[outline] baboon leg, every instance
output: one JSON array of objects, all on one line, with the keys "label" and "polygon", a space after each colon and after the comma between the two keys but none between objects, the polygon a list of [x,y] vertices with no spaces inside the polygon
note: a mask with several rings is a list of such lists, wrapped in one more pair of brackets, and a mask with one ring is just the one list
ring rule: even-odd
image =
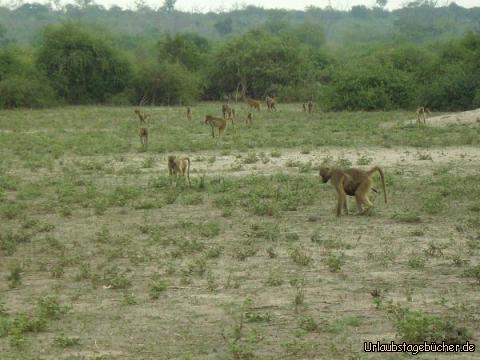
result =
[{"label": "baboon leg", "polygon": [[366,213],[373,205],[368,198],[368,191],[370,190],[371,186],[371,179],[368,178],[362,182],[358,188],[355,193],[356,199],[358,195],[358,200],[359,200],[361,204],[365,206],[364,210],[360,212],[362,214]]},{"label": "baboon leg", "polygon": [[348,213],[348,202],[346,198],[345,196],[344,201],[343,207],[346,215],[348,215],[349,211]]},{"label": "baboon leg", "polygon": [[344,190],[344,178],[342,178],[339,182],[339,183],[335,185],[337,192],[338,201],[337,204],[337,211],[336,213],[337,217],[341,216],[342,207],[343,208],[347,207],[346,206],[346,194]]},{"label": "baboon leg", "polygon": [[362,200],[358,194],[355,194],[355,198],[357,206],[358,213],[362,213],[363,212],[362,201]]}]

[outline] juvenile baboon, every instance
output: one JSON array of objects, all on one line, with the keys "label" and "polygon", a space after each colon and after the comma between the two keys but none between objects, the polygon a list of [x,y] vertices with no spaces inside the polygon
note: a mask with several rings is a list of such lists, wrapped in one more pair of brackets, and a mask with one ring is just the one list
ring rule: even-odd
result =
[{"label": "juvenile baboon", "polygon": [[187,119],[190,121],[192,118],[192,112],[190,107],[187,107],[186,116],[187,114]]},{"label": "juvenile baboon", "polygon": [[269,112],[270,111],[277,111],[276,105],[276,101],[274,97],[271,97],[267,96],[266,99],[266,104]]},{"label": "juvenile baboon", "polygon": [[176,185],[178,176],[185,176],[186,172],[189,185],[191,185],[189,177],[190,161],[189,157],[177,158],[176,156],[170,155],[168,158],[168,167],[170,180],[170,184],[172,184],[172,177],[175,177],[175,187]]},{"label": "juvenile baboon", "polygon": [[310,113],[312,113],[313,112],[314,104],[312,100],[308,100],[307,105],[309,114]]},{"label": "juvenile baboon", "polygon": [[260,102],[256,100],[249,98],[247,98],[247,105],[248,105],[250,110],[254,109],[258,111],[260,111]]},{"label": "juvenile baboon", "polygon": [[423,124],[426,124],[426,115],[430,114],[430,112],[429,108],[425,107],[422,106],[422,107],[417,108],[416,112],[417,118],[417,124],[421,124],[423,118]]},{"label": "juvenile baboon", "polygon": [[142,127],[140,128],[139,129],[139,134],[141,143],[144,148],[148,145],[148,128]]},{"label": "juvenile baboon", "polygon": [[252,114],[250,111],[247,115],[245,122],[246,126],[248,127],[252,126]]},{"label": "juvenile baboon", "polygon": [[146,123],[146,119],[150,117],[150,115],[145,113],[145,112],[140,111],[139,109],[135,109],[134,112],[138,117],[140,121],[140,123],[144,124]]},{"label": "juvenile baboon", "polygon": [[214,128],[218,128],[219,137],[222,136],[227,123],[226,119],[225,119],[214,117],[210,115],[206,115],[205,120],[205,124],[209,124],[211,126],[212,132],[212,137],[215,137]]},{"label": "juvenile baboon", "polygon": [[372,175],[377,171],[379,172],[381,179],[385,202],[387,204],[387,196],[385,188],[384,174],[381,168],[376,166],[367,171],[361,169],[353,168],[344,170],[325,167],[320,168],[319,174],[325,184],[329,180],[336,190],[337,192],[337,208],[336,212],[337,216],[341,216],[342,207],[344,209],[346,214],[348,214],[348,209],[346,195],[355,196],[357,206],[359,213],[364,214],[373,206],[368,197],[368,193],[371,188],[372,182]]}]

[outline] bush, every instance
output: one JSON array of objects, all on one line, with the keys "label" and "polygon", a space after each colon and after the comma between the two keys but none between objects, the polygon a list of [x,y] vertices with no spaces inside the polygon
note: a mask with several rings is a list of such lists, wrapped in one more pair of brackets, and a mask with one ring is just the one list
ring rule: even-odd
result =
[{"label": "bush", "polygon": [[200,93],[199,86],[200,83],[197,75],[191,72],[182,65],[178,63],[173,63],[163,62],[159,64],[152,62],[150,63],[142,64],[135,82],[136,98],[136,103],[143,102],[153,105],[163,105],[186,104],[192,103],[198,98]]},{"label": "bush", "polygon": [[47,27],[43,37],[43,42],[38,55],[38,66],[48,77],[58,95],[69,103],[74,104],[97,102],[104,102],[108,97],[123,91],[132,79],[131,66],[107,40],[79,25],[68,24]]},{"label": "bush", "polygon": [[48,107],[56,104],[55,94],[53,89],[46,80],[41,81],[41,80],[29,78],[23,75],[11,75],[1,81],[0,82],[0,108],[16,108],[20,107],[35,108]]}]

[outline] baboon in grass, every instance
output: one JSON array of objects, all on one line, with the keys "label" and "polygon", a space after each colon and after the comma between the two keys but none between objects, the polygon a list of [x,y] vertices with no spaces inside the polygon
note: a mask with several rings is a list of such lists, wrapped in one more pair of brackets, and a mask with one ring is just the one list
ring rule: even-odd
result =
[{"label": "baboon in grass", "polygon": [[417,108],[416,112],[417,118],[417,124],[421,124],[423,119],[423,124],[426,124],[426,116],[431,113],[430,112],[429,108],[425,107],[422,106],[422,107]]},{"label": "baboon in grass", "polygon": [[149,135],[148,128],[144,127],[140,127],[139,130],[139,135],[141,143],[144,148],[146,148],[148,144],[148,137]]},{"label": "baboon in grass", "polygon": [[212,132],[212,137],[215,137],[214,127],[215,128],[219,129],[218,130],[219,137],[222,136],[224,131],[227,124],[227,120],[222,118],[214,117],[210,115],[206,115],[205,120],[205,124],[209,124],[211,126]]},{"label": "baboon in grass", "polygon": [[344,209],[346,214],[348,214],[348,209],[346,195],[353,196],[355,197],[359,213],[363,214],[373,207],[373,205],[368,198],[368,194],[371,188],[372,182],[372,175],[378,171],[380,175],[381,179],[385,202],[387,204],[387,196],[385,188],[384,174],[381,168],[376,166],[367,171],[361,169],[353,168],[344,170],[325,167],[320,168],[319,174],[324,183],[330,181],[337,193],[337,207],[336,212],[337,216],[341,216],[342,208]]},{"label": "baboon in grass", "polygon": [[191,121],[192,117],[192,111],[190,107],[187,107],[186,114],[188,120]]},{"label": "baboon in grass", "polygon": [[189,177],[190,161],[189,157],[177,158],[176,156],[170,155],[168,158],[168,168],[169,172],[170,182],[172,184],[173,176],[175,179],[175,187],[176,185],[178,176],[183,176],[187,175],[189,186],[191,185]]},{"label": "baboon in grass", "polygon": [[247,99],[247,104],[250,110],[256,109],[254,110],[260,111],[260,102],[256,100],[248,98]]},{"label": "baboon in grass", "polygon": [[302,105],[302,110],[303,112],[307,112],[307,102],[304,102]]},{"label": "baboon in grass", "polygon": [[310,100],[307,102],[308,112],[311,113],[312,113],[314,108],[314,104],[312,100]]},{"label": "baboon in grass", "polygon": [[250,111],[247,115],[246,120],[245,118],[245,123],[247,127],[253,126],[252,125],[252,114]]},{"label": "baboon in grass", "polygon": [[267,96],[266,99],[266,104],[269,112],[270,111],[277,111],[276,105],[276,101],[274,97],[271,97]]},{"label": "baboon in grass", "polygon": [[150,117],[150,115],[145,113],[145,112],[140,111],[139,109],[135,109],[134,112],[138,117],[140,121],[141,124],[146,124],[146,119]]},{"label": "baboon in grass", "polygon": [[231,121],[232,125],[234,125],[235,114],[235,110],[227,104],[223,104],[222,106],[222,110],[223,118]]}]

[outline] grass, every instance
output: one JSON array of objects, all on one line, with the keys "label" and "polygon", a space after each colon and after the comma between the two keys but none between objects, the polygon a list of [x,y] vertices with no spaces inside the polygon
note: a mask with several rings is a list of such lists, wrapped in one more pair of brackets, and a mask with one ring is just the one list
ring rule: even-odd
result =
[{"label": "grass", "polygon": [[[142,153],[135,131],[137,124],[131,108],[81,107],[35,111],[0,111],[0,146],[4,160],[0,165],[0,341],[2,360],[43,358],[104,359],[143,358],[239,359],[300,358],[367,358],[362,352],[366,333],[370,339],[427,339],[478,338],[480,229],[479,214],[479,157],[473,156],[479,127],[381,127],[383,122],[410,118],[409,112],[373,113],[316,113],[312,116],[300,113],[295,105],[284,105],[275,113],[260,112],[248,132],[238,123],[234,132],[228,127],[224,139],[213,139],[198,119],[186,124],[183,108],[152,108],[152,134],[148,151]],[[378,164],[385,169],[389,203],[384,205],[382,194],[371,194],[376,209],[368,216],[356,215],[354,201],[349,199],[351,215],[336,219],[334,190],[318,180],[317,168],[323,162],[366,167]],[[166,171],[166,156],[171,153],[190,155],[192,187],[182,180],[172,189]],[[219,111],[218,103],[199,104],[195,114]],[[400,155],[390,160],[382,148]],[[422,354],[422,358],[433,359],[435,354]],[[381,190],[375,176],[375,188]]]}]

